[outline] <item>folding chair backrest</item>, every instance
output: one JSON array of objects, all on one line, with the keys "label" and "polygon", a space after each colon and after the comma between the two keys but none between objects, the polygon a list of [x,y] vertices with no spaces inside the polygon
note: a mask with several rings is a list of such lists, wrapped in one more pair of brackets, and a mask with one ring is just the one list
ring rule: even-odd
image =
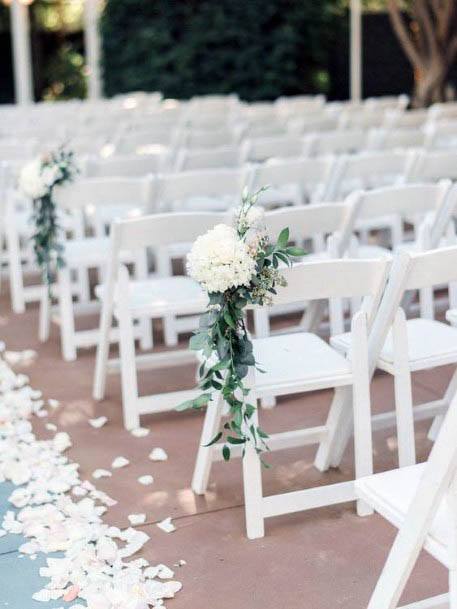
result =
[{"label": "folding chair backrest", "polygon": [[387,187],[360,192],[356,195],[362,199],[358,218],[367,219],[395,214],[403,218],[422,215],[428,212],[438,212],[443,205],[451,187],[451,181],[443,181],[437,184],[411,184]]},{"label": "folding chair backrest", "polygon": [[225,146],[219,148],[190,150],[185,148],[181,148],[177,155],[175,167],[176,171],[193,171],[214,168],[237,168],[242,166],[244,159],[244,152],[242,148],[238,146]]},{"label": "folding chair backrest", "polygon": [[281,305],[315,300],[337,298],[370,297],[377,300],[384,287],[390,262],[384,259],[364,260],[339,259],[314,262],[304,262],[282,271],[287,281],[287,287],[278,289],[278,293],[274,298],[274,305]]},{"label": "folding chair backrest", "polygon": [[24,142],[6,140],[3,142],[0,141],[0,162],[17,161],[23,160],[22,161],[26,162],[32,158],[36,152],[37,148],[37,142],[32,140]]},{"label": "folding chair backrest", "polygon": [[240,134],[238,130],[225,128],[226,129],[210,130],[189,130],[183,134],[182,144],[187,148],[194,149],[202,149],[222,147],[236,144],[239,140]]},{"label": "folding chair backrest", "polygon": [[404,151],[387,151],[385,152],[366,152],[353,155],[343,155],[339,158],[332,176],[331,184],[327,192],[327,197],[334,200],[347,194],[356,188],[370,189],[386,185],[391,185],[401,183],[412,160],[412,154]]},{"label": "folding chair backrest", "polygon": [[425,135],[424,147],[428,149],[451,148],[455,148],[457,144],[457,115],[453,120],[449,120],[429,123],[425,128],[426,137]]},{"label": "folding chair backrest", "polygon": [[417,155],[408,177],[409,181],[432,182],[445,179],[457,180],[457,151],[452,150],[446,151],[430,151],[422,150]]},{"label": "folding chair backrest", "polygon": [[199,236],[203,234],[218,224],[230,222],[230,218],[225,213],[201,212],[178,212],[174,213],[156,214],[113,222],[111,235],[114,244],[118,251],[124,249],[131,250],[149,247],[157,248],[179,243],[191,243]]},{"label": "folding chair backrest", "polygon": [[228,206],[238,204],[247,178],[247,170],[242,169],[213,169],[176,173],[159,176],[157,201],[156,205],[158,210],[185,210],[188,201],[201,199],[216,199],[225,200]]},{"label": "folding chair backrest", "polygon": [[245,144],[246,150],[246,158],[248,161],[261,162],[271,158],[300,157],[303,152],[303,140],[299,137],[284,135],[284,136],[257,138],[246,140]]},{"label": "folding chair backrest", "polygon": [[326,199],[326,187],[329,182],[334,166],[334,157],[330,156],[313,158],[272,160],[264,164],[256,166],[253,170],[251,186],[253,190],[266,186],[278,187],[291,184],[297,184],[306,201],[313,202]]},{"label": "folding chair backrest", "polygon": [[118,177],[142,177],[151,174],[155,174],[165,170],[168,159],[166,153],[151,155],[137,155],[115,156],[104,158],[91,157],[86,160],[86,173],[87,177],[111,178]]},{"label": "folding chair backrest", "polygon": [[337,130],[337,131],[322,133],[316,133],[305,137],[305,153],[315,156],[331,154],[351,153],[366,149],[367,137],[366,131],[362,130]]},{"label": "folding chair backrest", "polygon": [[165,129],[127,133],[123,134],[119,139],[116,146],[116,151],[122,154],[147,154],[150,152],[158,151],[162,148],[173,147],[177,140],[178,134],[174,129]]},{"label": "folding chair backrest", "polygon": [[[319,204],[285,208],[265,213],[265,223],[269,237],[273,242],[284,227],[289,227],[290,235],[290,240],[300,244],[304,239],[311,239],[319,235],[326,236],[337,232],[343,247],[348,245],[357,212],[355,206],[350,202]],[[339,256],[343,256],[343,252],[338,252]]]},{"label": "folding chair backrest", "polygon": [[108,206],[137,206],[147,210],[151,205],[153,200],[153,188],[156,181],[150,176],[140,178],[95,178],[79,179],[72,183],[55,189],[55,196],[57,204],[67,209],[83,209],[89,206],[96,208]]},{"label": "folding chair backrest", "polygon": [[388,150],[423,147],[425,140],[425,135],[423,131],[418,129],[400,128],[380,129],[372,129],[368,137],[368,145],[369,149]]},{"label": "folding chair backrest", "polygon": [[422,253],[412,254],[407,278],[404,289],[407,290],[415,290],[440,284],[447,284],[457,281],[457,246],[437,249]]}]

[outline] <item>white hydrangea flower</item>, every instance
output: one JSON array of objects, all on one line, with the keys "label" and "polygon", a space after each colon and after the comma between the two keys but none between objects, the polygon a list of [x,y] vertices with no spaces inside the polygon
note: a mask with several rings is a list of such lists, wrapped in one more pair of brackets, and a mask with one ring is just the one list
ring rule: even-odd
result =
[{"label": "white hydrangea flower", "polygon": [[221,223],[205,234],[197,238],[187,258],[187,268],[190,276],[200,283],[204,289],[210,293],[221,292],[244,285],[248,286],[256,268],[256,261],[250,256],[248,246],[239,238],[235,229]]},{"label": "white hydrangea flower", "polygon": [[62,177],[62,171],[58,165],[49,165],[51,166],[46,166],[42,169],[41,173],[41,177],[43,182],[46,186],[48,188],[52,187],[56,181]]},{"label": "white hydrangea flower", "polygon": [[20,173],[19,182],[19,187],[23,194],[28,197],[33,199],[37,199],[44,196],[48,191],[48,186],[44,180],[42,173],[42,164],[40,159],[35,159],[23,167]]}]

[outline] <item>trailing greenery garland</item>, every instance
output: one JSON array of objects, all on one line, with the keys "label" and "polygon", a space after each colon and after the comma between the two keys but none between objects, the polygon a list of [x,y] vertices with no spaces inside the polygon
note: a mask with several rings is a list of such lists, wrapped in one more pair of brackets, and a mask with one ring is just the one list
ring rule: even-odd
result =
[{"label": "trailing greenery garland", "polygon": [[[253,345],[246,327],[245,316],[248,305],[270,305],[277,288],[287,284],[279,269],[281,262],[291,267],[293,259],[306,254],[302,248],[289,245],[289,228],[283,229],[274,245],[269,242],[262,220],[262,211],[255,206],[260,191],[251,196],[245,193],[236,220],[236,229],[221,224],[197,239],[188,258],[188,272],[208,291],[209,303],[207,311],[201,316],[198,330],[190,339],[190,348],[201,353],[203,361],[199,369],[199,388],[203,391],[199,396],[178,406],[178,410],[199,409],[219,394],[229,406],[229,418],[208,445],[223,440],[222,454],[225,460],[230,460],[230,445],[244,445],[251,441],[259,454],[267,448],[266,440],[268,436],[252,419],[256,406],[249,401],[249,386],[244,382],[251,367],[259,370],[253,351]],[[232,270],[236,274],[228,280],[233,284],[226,289],[214,291],[219,272],[222,276],[221,287]],[[244,248],[246,255],[252,259],[251,273],[248,261],[241,256],[238,248]],[[245,271],[249,272],[247,281],[235,282]],[[224,234],[229,241],[233,236],[233,242],[224,241]],[[225,253],[221,256],[218,249],[222,249]]]},{"label": "trailing greenery garland", "polygon": [[51,284],[55,268],[61,268],[65,263],[63,255],[64,248],[60,240],[62,231],[59,221],[59,216],[53,196],[55,187],[64,184],[73,180],[78,171],[74,161],[74,153],[63,148],[35,160],[24,167],[21,172],[19,186],[23,193],[32,200],[33,205],[32,220],[35,230],[31,238],[36,261],[42,272],[43,280],[48,286]]}]

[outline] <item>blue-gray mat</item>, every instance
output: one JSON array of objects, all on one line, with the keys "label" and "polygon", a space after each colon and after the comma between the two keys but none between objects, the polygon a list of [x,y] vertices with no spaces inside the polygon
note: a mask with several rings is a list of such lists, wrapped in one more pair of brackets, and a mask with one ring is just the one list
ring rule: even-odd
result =
[{"label": "blue-gray mat", "polygon": [[[0,609],[56,609],[60,607],[69,607],[73,604],[86,604],[79,600],[72,603],[65,603],[61,601],[52,601],[45,603],[33,600],[31,596],[45,586],[48,580],[39,576],[39,568],[46,565],[46,555],[38,554],[36,560],[32,560],[27,556],[20,555],[16,550],[27,540],[21,535],[14,535],[8,534],[0,539]],[[15,509],[8,502],[8,498],[14,488],[11,483],[0,483],[0,523],[8,510]],[[56,557],[62,553],[56,553],[48,555]]]}]

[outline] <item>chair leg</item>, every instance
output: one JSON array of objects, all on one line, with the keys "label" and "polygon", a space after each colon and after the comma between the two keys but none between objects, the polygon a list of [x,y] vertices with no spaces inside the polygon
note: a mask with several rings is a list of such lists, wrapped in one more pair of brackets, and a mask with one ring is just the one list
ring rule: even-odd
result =
[{"label": "chair leg", "polygon": [[395,372],[394,378],[395,398],[395,406],[397,429],[398,457],[400,467],[412,465],[416,463],[414,428],[414,419],[412,398],[411,377],[408,358],[408,345],[405,313],[403,309],[399,308],[396,315],[392,329],[394,358],[393,365]]},{"label": "chair leg", "polygon": [[[447,388],[444,395],[443,400],[448,406],[457,391],[457,367]],[[433,441],[435,441],[438,435],[444,416],[440,414],[435,417],[432,424],[428,434],[428,438]]]},{"label": "chair leg", "polygon": [[47,286],[43,286],[42,292],[40,300],[39,319],[39,339],[41,342],[45,342],[49,339],[50,329],[51,303],[51,297],[48,291]]},{"label": "chair leg", "polygon": [[223,408],[223,400],[219,394],[217,399],[211,400],[207,405],[201,438],[196,460],[192,481],[192,489],[196,494],[201,495],[205,493],[207,489],[212,462],[212,455],[213,451],[211,447],[206,446],[215,436],[219,429]]},{"label": "chair leg", "polygon": [[135,355],[135,347],[133,325],[133,321],[129,312],[126,300],[120,294],[119,301],[119,314],[118,318],[119,328],[119,343],[122,391],[124,426],[129,430],[139,427],[140,421],[138,410],[138,390]]},{"label": "chair leg", "polygon": [[[255,334],[256,338],[260,338],[269,336],[270,332],[270,323],[267,309],[255,309],[253,313]],[[268,409],[272,408],[276,406],[276,398],[273,396],[269,396],[261,398],[261,404],[262,408]]]},{"label": "chair leg", "polygon": [[95,367],[93,391],[93,398],[96,400],[101,400],[105,397],[107,369],[110,343],[110,335],[112,324],[112,305],[111,294],[105,294],[102,301],[102,307],[100,321],[100,326],[97,346]]},{"label": "chair leg", "polygon": [[153,347],[152,322],[150,318],[146,317],[147,318],[142,318],[138,321],[140,329],[140,334],[139,343],[140,349],[144,351],[151,350]]},{"label": "chair leg", "polygon": [[[353,347],[351,355],[354,379],[353,392],[354,434],[355,479],[371,475],[373,471],[373,459],[370,390],[370,382],[367,353],[367,330],[366,315],[359,311],[353,318],[352,327]],[[359,516],[366,516],[373,513],[373,508],[363,501],[357,500],[357,512]]]},{"label": "chair leg", "polygon": [[176,328],[175,320],[175,316],[171,315],[167,315],[162,318],[164,338],[164,342],[167,347],[174,347],[178,345],[178,334]]},{"label": "chair leg", "polygon": [[[255,539],[264,537],[264,519],[262,511],[262,466],[258,455],[252,442],[248,442],[245,447],[245,453],[242,464],[243,470],[243,483],[245,503],[246,530],[248,539]],[[258,424],[258,414],[256,410],[252,417],[252,423],[257,426]]]},{"label": "chair leg", "polygon": [[[352,427],[352,415],[351,411],[352,395],[352,387],[340,387],[335,389],[334,395],[326,423],[327,433],[326,437],[320,442],[315,459],[314,465],[320,471],[327,471],[332,464],[332,457],[337,443],[344,442],[345,447]],[[346,441],[340,436],[346,436]],[[347,428],[347,433],[344,432]]]},{"label": "chair leg", "polygon": [[80,267],[76,270],[78,290],[78,298],[80,302],[90,302],[90,288],[88,268]]},{"label": "chair leg", "polygon": [[65,361],[75,361],[77,356],[75,340],[75,334],[74,315],[71,286],[70,270],[66,267],[59,270],[57,276],[60,319],[60,330],[62,354]]},{"label": "chair leg", "polygon": [[10,222],[7,222],[6,229],[6,239],[8,256],[9,286],[11,297],[13,311],[17,314],[22,313],[25,311],[24,289],[21,262],[21,255],[19,242],[19,238],[13,227],[14,225],[9,226]]}]

